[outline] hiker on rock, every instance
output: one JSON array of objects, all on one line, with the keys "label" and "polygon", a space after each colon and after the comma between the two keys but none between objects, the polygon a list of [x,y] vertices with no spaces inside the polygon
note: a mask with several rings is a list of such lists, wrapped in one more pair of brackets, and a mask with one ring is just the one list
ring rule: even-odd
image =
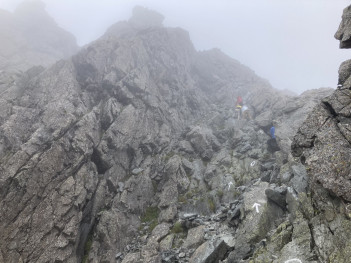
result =
[{"label": "hiker on rock", "polygon": [[275,139],[275,128],[273,123],[272,122],[272,127],[270,129],[270,134],[272,139]]},{"label": "hiker on rock", "polygon": [[243,100],[241,96],[238,96],[237,98],[236,105],[244,106],[243,105]]},{"label": "hiker on rock", "polygon": [[238,96],[237,98],[235,112],[235,117],[239,120],[241,118],[242,112],[243,100],[241,96]]},{"label": "hiker on rock", "polygon": [[278,145],[277,140],[276,142],[275,129],[274,123],[273,121],[270,129],[270,134],[271,138],[267,141],[268,149],[268,151],[273,153],[280,150],[280,147]]}]

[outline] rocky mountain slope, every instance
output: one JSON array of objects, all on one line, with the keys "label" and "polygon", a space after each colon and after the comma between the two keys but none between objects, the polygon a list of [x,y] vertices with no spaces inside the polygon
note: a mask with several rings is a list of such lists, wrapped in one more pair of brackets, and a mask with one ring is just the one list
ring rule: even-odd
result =
[{"label": "rocky mountain slope", "polygon": [[[338,210],[343,202],[335,196],[330,202],[318,207],[309,185],[308,172],[300,161],[309,162],[309,157],[295,158],[290,154],[290,143],[302,122],[308,123],[307,114],[324,97],[331,94],[331,88],[309,91],[297,97],[287,96],[272,88],[268,82],[255,75],[253,71],[218,50],[196,52],[187,32],[178,28],[163,28],[161,15],[143,8],[136,8],[130,21],[114,24],[104,36],[84,48],[70,59],[59,61],[49,68],[35,67],[18,76],[18,81],[2,83],[0,127],[0,214],[0,262],[271,262],[321,262],[332,255],[334,260],[346,258],[347,251],[338,254],[334,251],[347,233],[348,220]],[[234,120],[234,101],[239,94],[252,111],[253,120]],[[267,150],[268,131],[274,119],[276,125],[279,149]],[[302,155],[300,145],[311,148],[312,144],[298,143],[296,137],[293,145],[294,153]],[[329,231],[334,232],[333,238],[325,238]],[[329,197],[320,186],[322,196]],[[326,219],[329,225],[318,224]]]},{"label": "rocky mountain slope", "polygon": [[4,10],[0,10],[0,36],[1,40],[0,51],[0,71],[9,71],[13,72],[24,71],[36,65],[48,66],[60,59],[69,57],[78,51],[78,47],[74,36],[57,26],[56,22],[48,15],[42,2],[38,1],[25,1],[17,7],[17,9],[12,13]]}]

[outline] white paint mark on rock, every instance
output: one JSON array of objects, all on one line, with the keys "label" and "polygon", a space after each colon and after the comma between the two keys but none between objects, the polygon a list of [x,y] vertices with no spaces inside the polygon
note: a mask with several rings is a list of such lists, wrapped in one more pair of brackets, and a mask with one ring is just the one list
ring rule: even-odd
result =
[{"label": "white paint mark on rock", "polygon": [[300,259],[294,258],[296,259],[290,259],[284,262],[285,263],[303,263]]}]

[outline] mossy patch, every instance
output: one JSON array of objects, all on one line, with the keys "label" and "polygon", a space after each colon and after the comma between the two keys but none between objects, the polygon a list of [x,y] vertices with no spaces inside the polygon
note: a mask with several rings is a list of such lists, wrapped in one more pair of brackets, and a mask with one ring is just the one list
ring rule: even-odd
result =
[{"label": "mossy patch", "polygon": [[147,208],[146,209],[144,214],[141,218],[141,222],[144,223],[148,223],[149,225],[149,230],[150,232],[157,226],[158,222],[158,218],[160,211],[158,207],[155,207],[151,206]]},{"label": "mossy patch", "polygon": [[174,225],[171,231],[171,233],[176,234],[184,232],[184,230],[181,222],[179,221],[177,221]]},{"label": "mossy patch", "polygon": [[93,241],[93,231],[90,232],[88,236],[84,247],[84,254],[82,259],[82,263],[87,263],[88,261],[89,253],[91,249]]},{"label": "mossy patch", "polygon": [[214,213],[216,209],[216,207],[215,203],[213,199],[213,197],[208,197],[207,199],[209,210],[210,208],[210,211]]}]

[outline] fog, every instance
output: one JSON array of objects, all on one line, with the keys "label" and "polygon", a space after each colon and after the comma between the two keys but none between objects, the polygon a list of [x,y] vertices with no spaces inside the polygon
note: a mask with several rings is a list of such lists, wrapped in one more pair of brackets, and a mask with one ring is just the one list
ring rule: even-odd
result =
[{"label": "fog", "polygon": [[[339,50],[338,41],[333,38],[341,19],[342,11],[350,2],[346,0],[166,0],[43,0],[49,13],[59,25],[76,36],[79,45],[84,45],[97,38],[104,33],[107,28],[113,23],[130,18],[134,5],[141,5],[157,11],[165,16],[164,26],[181,27],[188,31],[196,49],[203,50],[214,48],[219,48],[225,53],[251,68],[260,76],[268,80],[276,89],[288,89],[299,94],[305,90],[323,87],[337,87],[338,68],[341,62],[351,57],[349,50]],[[0,0],[0,8],[12,11],[23,0]]]}]

